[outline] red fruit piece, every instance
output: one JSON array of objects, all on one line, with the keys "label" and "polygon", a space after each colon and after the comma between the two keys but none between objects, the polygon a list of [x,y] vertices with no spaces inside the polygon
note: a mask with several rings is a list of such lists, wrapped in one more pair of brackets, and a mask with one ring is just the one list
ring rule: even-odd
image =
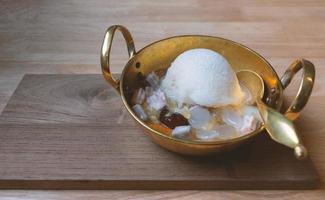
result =
[{"label": "red fruit piece", "polygon": [[182,126],[187,125],[189,124],[187,119],[182,115],[178,113],[169,113],[169,110],[165,107],[160,113],[159,119],[161,123],[172,129],[173,129],[177,126]]}]

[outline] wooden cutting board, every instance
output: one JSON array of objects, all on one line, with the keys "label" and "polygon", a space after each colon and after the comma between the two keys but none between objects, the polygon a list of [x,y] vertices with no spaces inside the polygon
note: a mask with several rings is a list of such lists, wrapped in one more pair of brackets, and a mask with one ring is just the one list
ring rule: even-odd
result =
[{"label": "wooden cutting board", "polygon": [[270,140],[266,134],[260,134],[249,144],[229,153],[210,157],[194,157],[182,156],[163,149],[153,143],[137,128],[129,115],[123,107],[119,96],[104,81],[101,75],[26,75],[21,82],[0,117],[0,188],[66,189],[309,189],[317,187],[319,177],[310,159],[303,161],[297,161],[294,156],[292,150],[282,146]]}]

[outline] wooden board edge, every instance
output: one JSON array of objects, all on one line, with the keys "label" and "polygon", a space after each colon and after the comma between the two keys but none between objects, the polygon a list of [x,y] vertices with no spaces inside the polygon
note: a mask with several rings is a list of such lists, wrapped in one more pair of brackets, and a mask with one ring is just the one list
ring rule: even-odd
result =
[{"label": "wooden board edge", "polygon": [[33,180],[0,180],[0,189],[43,189],[66,190],[142,190],[250,190],[254,189],[273,190],[290,190],[313,189],[318,189],[320,185],[320,181],[317,178],[313,180],[285,181],[281,180],[277,181],[250,181],[244,180],[240,181],[236,180],[232,181],[153,181],[143,180],[139,181],[129,180],[113,180],[109,181],[105,180]]}]

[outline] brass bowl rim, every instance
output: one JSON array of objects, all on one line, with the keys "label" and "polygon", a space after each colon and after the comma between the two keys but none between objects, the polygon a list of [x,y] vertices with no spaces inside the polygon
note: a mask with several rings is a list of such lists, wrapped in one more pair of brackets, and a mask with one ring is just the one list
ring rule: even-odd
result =
[{"label": "brass bowl rim", "polygon": [[[123,69],[121,74],[119,83],[120,85],[119,90],[121,95],[122,101],[127,110],[136,121],[141,125],[155,134],[165,139],[169,140],[173,142],[177,142],[189,144],[194,145],[217,145],[233,143],[245,140],[250,138],[260,133],[265,130],[264,124],[258,129],[248,134],[233,138],[224,140],[209,141],[189,140],[178,139],[164,134],[148,126],[146,123],[139,119],[130,107],[125,97],[123,89],[123,82],[127,67],[132,60],[137,56],[137,54],[145,50],[149,47],[154,45],[157,43],[176,38],[194,37],[209,38],[213,38],[223,40],[232,44],[237,45],[247,50],[252,53],[256,56],[264,61],[269,67],[275,75],[278,81],[280,80],[276,72],[269,62],[265,58],[255,51],[248,47],[244,45],[234,41],[224,38],[215,36],[203,35],[177,35],[179,36],[174,36],[162,39],[154,42],[147,45],[142,48],[131,57],[130,58]],[[282,86],[280,83],[281,89],[280,94],[283,94]]]}]

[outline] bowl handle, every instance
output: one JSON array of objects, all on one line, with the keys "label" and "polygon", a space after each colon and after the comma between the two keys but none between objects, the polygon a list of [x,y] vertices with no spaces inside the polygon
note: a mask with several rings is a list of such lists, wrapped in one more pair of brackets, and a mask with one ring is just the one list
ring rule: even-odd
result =
[{"label": "bowl handle", "polygon": [[102,72],[104,77],[109,84],[114,88],[115,88],[118,93],[120,93],[119,86],[119,80],[113,77],[111,72],[110,70],[109,61],[109,57],[111,49],[113,38],[116,30],[119,30],[123,35],[126,42],[128,52],[129,56],[129,59],[133,57],[136,53],[134,43],[131,35],[129,31],[124,27],[120,25],[114,25],[110,27],[109,27],[106,32],[104,37],[103,42],[101,49],[101,53],[100,57]]},{"label": "bowl handle", "polygon": [[281,78],[281,82],[284,89],[289,85],[292,79],[297,72],[302,69],[303,71],[302,78],[298,92],[295,98],[284,114],[287,118],[293,121],[294,120],[298,117],[301,111],[304,107],[306,104],[311,94],[314,83],[315,75],[315,69],[314,65],[310,61],[303,59],[298,59],[291,64],[285,72],[283,76]]}]

